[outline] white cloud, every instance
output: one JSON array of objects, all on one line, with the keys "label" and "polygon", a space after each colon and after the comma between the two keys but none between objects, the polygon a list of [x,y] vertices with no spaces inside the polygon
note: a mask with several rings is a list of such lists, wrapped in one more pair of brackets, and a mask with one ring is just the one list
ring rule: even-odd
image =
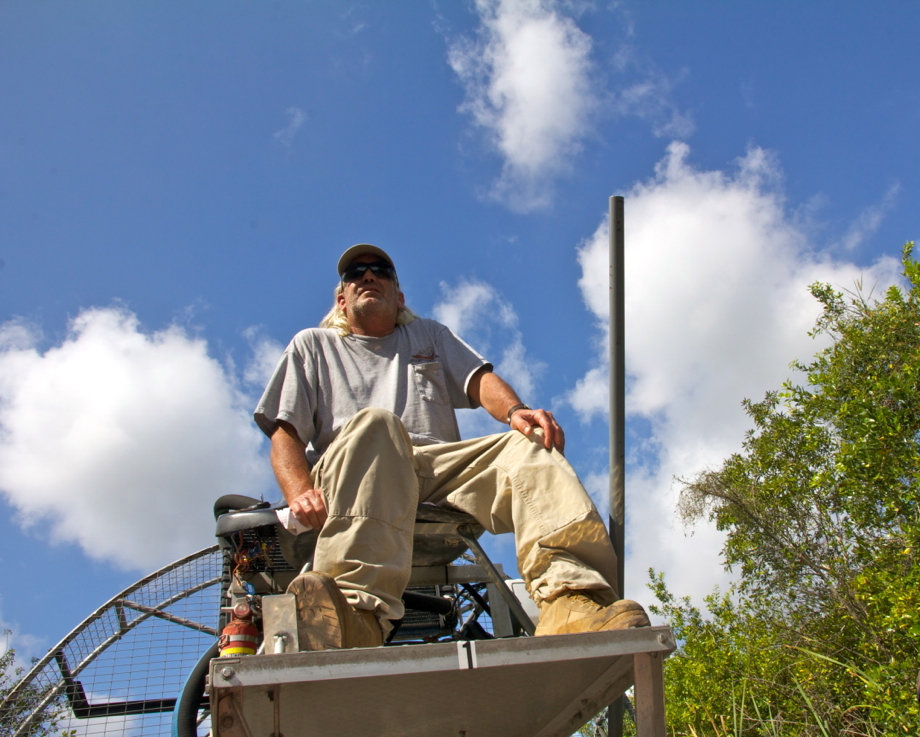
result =
[{"label": "white cloud", "polygon": [[[819,280],[850,289],[859,278],[883,288],[897,279],[898,261],[884,257],[866,270],[815,250],[784,208],[779,165],[767,152],[755,147],[740,159],[735,174],[698,171],[687,162],[689,149],[684,143],[672,143],[651,180],[636,185],[626,197],[626,340],[628,417],[647,421],[652,433],[640,450],[629,452],[627,484],[627,588],[632,597],[647,598],[644,584],[649,566],[665,571],[675,593],[702,595],[726,580],[717,557],[723,538],[711,528],[701,527],[689,538],[675,519],[673,479],[716,466],[738,448],[749,423],[739,404],[744,397],[758,399],[790,377],[789,362],[795,358],[807,359],[821,346],[806,335],[820,311],[806,286]],[[597,319],[605,344],[608,315],[608,234],[606,217],[578,251],[583,274],[580,284],[586,304]],[[608,412],[606,347],[594,366],[566,397],[585,421]]]},{"label": "white cloud", "polygon": [[617,84],[610,94],[611,113],[616,117],[631,116],[647,121],[655,137],[688,138],[696,129],[691,113],[679,109],[673,98],[673,89],[690,71],[684,67],[674,77],[659,69],[655,63],[638,52],[635,42],[635,24],[630,12],[625,6],[617,4],[609,7],[619,15],[625,38],[616,46],[610,61]]},{"label": "white cloud", "polygon": [[577,380],[575,388],[569,391],[566,396],[566,400],[573,407],[583,420],[587,420],[596,414],[606,415],[609,410],[609,368],[605,365],[590,368],[585,376]]},{"label": "white cloud", "polygon": [[266,386],[279,362],[285,347],[276,341],[262,333],[260,327],[249,327],[243,333],[249,343],[252,354],[251,358],[244,369],[243,377],[245,381],[255,386],[260,392]]},{"label": "white cloud", "polygon": [[518,392],[522,397],[534,397],[536,390],[536,379],[538,374],[542,372],[544,365],[527,357],[520,333],[514,330],[514,335],[510,343],[503,349],[500,361],[496,368],[497,373],[508,381]]},{"label": "white cloud", "polygon": [[476,40],[463,39],[450,44],[448,59],[464,87],[467,95],[460,111],[468,113],[476,124],[487,132],[492,146],[504,159],[503,171],[489,195],[518,211],[530,211],[550,204],[552,178],[567,168],[569,156],[580,148],[581,141],[590,128],[590,119],[598,103],[591,84],[591,38],[579,29],[573,20],[561,14],[552,0],[476,0],[475,6],[481,23]]},{"label": "white cloud", "polygon": [[[440,285],[444,298],[434,306],[433,313],[436,319],[451,329],[455,334],[462,335],[473,329],[474,325],[481,320],[483,313],[488,305],[495,302],[497,298],[494,288],[484,282],[470,281],[461,281],[456,287],[452,287],[445,282]],[[499,321],[504,321],[500,312]]]},{"label": "white cloud", "polygon": [[[619,79],[617,89],[609,90],[592,57],[593,39],[579,28],[571,16],[588,9],[587,4],[547,0],[476,0],[475,7],[480,23],[475,39],[461,38],[449,43],[448,60],[466,92],[460,111],[469,115],[475,126],[485,132],[489,145],[502,157],[503,169],[487,195],[520,213],[548,207],[552,201],[555,179],[571,170],[572,159],[588,136],[595,134],[594,123],[599,116],[635,116],[648,122],[655,136],[687,137],[695,130],[691,115],[680,111],[672,99],[673,79],[637,57],[629,41],[619,46],[610,58],[611,66]],[[617,8],[627,37],[633,35],[632,21],[625,9]]]},{"label": "white cloud", "polygon": [[896,182],[887,190],[880,203],[865,208],[851,225],[843,239],[842,245],[845,250],[851,251],[861,244],[865,238],[872,235],[878,228],[886,215],[894,206],[901,187]]},{"label": "white cloud", "polygon": [[304,111],[297,107],[288,107],[286,112],[289,117],[289,122],[286,127],[273,133],[273,138],[286,147],[290,147],[295,136],[302,126],[306,119],[306,115]]},{"label": "white cloud", "polygon": [[648,70],[642,79],[618,91],[614,96],[614,112],[622,116],[631,115],[647,121],[651,124],[653,136],[660,137],[686,138],[693,134],[696,126],[690,114],[679,110],[672,100],[672,91],[674,83],[669,77],[656,70]]},{"label": "white cloud", "polygon": [[106,560],[124,568],[147,571],[213,542],[212,503],[221,494],[237,493],[257,496],[271,487],[270,468],[260,452],[262,437],[250,419],[252,400],[241,393],[225,367],[208,355],[206,343],[175,327],[148,334],[141,331],[136,317],[124,308],[88,309],[73,319],[66,339],[41,353],[39,331],[16,321],[0,325],[0,490],[18,513],[20,524],[51,540],[77,543],[91,558]]},{"label": "white cloud", "polygon": [[[461,280],[454,286],[441,282],[443,298],[432,310],[435,319],[444,324],[488,359],[494,361],[496,372],[510,384],[526,402],[534,403],[537,392],[538,380],[546,365],[528,357],[518,325],[518,317],[512,305],[503,300],[495,288],[484,282],[472,280]],[[473,412],[459,412],[458,419],[463,437],[474,437],[502,431],[506,428],[480,409]],[[497,362],[491,348],[492,344],[502,346]]]},{"label": "white cloud", "polygon": [[31,658],[41,656],[48,648],[47,642],[43,639],[23,632],[18,624],[8,622],[4,620],[2,612],[3,599],[0,597],[0,656],[4,655],[11,649],[15,651],[13,669],[22,668],[27,672],[30,667]]}]

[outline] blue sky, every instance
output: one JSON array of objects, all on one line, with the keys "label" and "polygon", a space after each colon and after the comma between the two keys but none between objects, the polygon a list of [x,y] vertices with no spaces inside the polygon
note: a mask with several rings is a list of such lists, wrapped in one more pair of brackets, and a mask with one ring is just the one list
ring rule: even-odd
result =
[{"label": "blue sky", "polygon": [[[353,242],[374,242],[393,253],[408,302],[417,312],[446,321],[492,360],[529,403],[553,408],[568,432],[568,456],[603,507],[607,467],[605,330],[607,197],[626,195],[629,446],[627,594],[648,604],[644,571],[651,565],[665,572],[675,593],[701,596],[726,579],[718,560],[719,536],[704,527],[688,537],[673,515],[674,475],[691,475],[737,450],[747,425],[739,403],[780,385],[793,358],[808,358],[818,346],[805,334],[818,312],[805,287],[817,279],[844,287],[892,283],[901,244],[918,236],[920,86],[914,50],[920,7],[908,2],[493,2],[9,2],[0,3],[0,616],[21,650],[41,653],[109,597],[154,568],[210,543],[212,499],[228,491],[277,498],[263,442],[249,417],[271,363],[296,330],[316,324],[330,305],[337,255]],[[466,435],[501,429],[479,414],[462,413]],[[509,540],[490,543],[506,566],[513,567]]]}]

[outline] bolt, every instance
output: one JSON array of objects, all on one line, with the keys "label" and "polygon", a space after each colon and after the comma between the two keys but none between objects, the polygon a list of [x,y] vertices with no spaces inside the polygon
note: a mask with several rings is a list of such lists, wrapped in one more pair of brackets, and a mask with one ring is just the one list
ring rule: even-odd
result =
[{"label": "bolt", "polygon": [[235,674],[235,671],[230,667],[225,667],[221,669],[221,674],[224,679],[227,680],[231,679]]},{"label": "bolt", "polygon": [[666,635],[664,634],[659,634],[657,640],[663,645],[668,645],[668,639]]},{"label": "bolt", "polygon": [[221,720],[221,727],[227,729],[233,728],[234,723],[234,719],[232,715],[224,715]]}]

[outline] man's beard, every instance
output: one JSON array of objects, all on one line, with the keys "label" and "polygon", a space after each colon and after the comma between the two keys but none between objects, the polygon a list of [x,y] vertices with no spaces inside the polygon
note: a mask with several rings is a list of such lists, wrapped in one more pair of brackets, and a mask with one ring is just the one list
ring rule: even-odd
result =
[{"label": "man's beard", "polygon": [[377,299],[367,300],[356,300],[351,308],[354,315],[359,318],[370,317],[375,317],[386,314],[392,311],[395,319],[395,315],[397,311],[393,309],[393,305],[386,295],[381,293]]}]

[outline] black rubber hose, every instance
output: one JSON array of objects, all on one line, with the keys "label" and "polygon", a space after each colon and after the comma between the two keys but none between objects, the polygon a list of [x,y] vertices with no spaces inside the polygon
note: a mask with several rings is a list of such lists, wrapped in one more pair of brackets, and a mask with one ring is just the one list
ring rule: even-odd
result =
[{"label": "black rubber hose", "polygon": [[451,600],[441,597],[407,591],[404,591],[402,598],[405,607],[409,609],[448,616],[452,613],[454,605]]},{"label": "black rubber hose", "polygon": [[260,500],[242,495],[231,494],[222,496],[214,503],[214,514],[215,520],[228,511],[244,509],[260,504]]},{"label": "black rubber hose", "polygon": [[201,658],[191,672],[180,694],[174,711],[173,728],[173,737],[197,737],[197,716],[202,704],[204,695],[206,678],[209,672],[211,660],[219,655],[220,640],[216,640]]}]

